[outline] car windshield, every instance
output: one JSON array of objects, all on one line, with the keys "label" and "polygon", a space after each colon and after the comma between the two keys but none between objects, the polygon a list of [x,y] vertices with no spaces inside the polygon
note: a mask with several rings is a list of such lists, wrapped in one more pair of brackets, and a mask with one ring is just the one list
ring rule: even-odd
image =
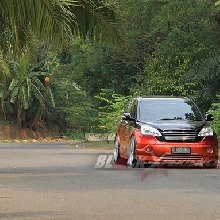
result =
[{"label": "car windshield", "polygon": [[145,98],[147,99],[143,99],[140,103],[139,114],[140,121],[147,121],[168,120],[186,120],[199,121],[203,120],[203,118],[200,112],[195,104],[191,101],[186,99],[165,98]]}]

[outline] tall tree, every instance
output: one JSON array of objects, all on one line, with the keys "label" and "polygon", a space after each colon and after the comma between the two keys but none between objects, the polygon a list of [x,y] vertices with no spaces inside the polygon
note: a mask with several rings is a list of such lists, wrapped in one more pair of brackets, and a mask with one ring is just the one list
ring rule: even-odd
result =
[{"label": "tall tree", "polygon": [[106,135],[107,140],[108,142],[108,135],[111,134],[115,134],[117,124],[124,110],[125,105],[128,101],[130,97],[126,97],[119,94],[115,94],[113,91],[106,89],[102,89],[100,93],[96,96],[95,97],[97,100],[99,104],[99,117],[98,117],[100,124],[99,123],[100,131]]},{"label": "tall tree", "polygon": [[[214,0],[210,1],[206,0],[201,1],[191,0],[182,1],[174,0],[172,1],[160,1],[163,2],[149,21],[148,27],[150,27],[147,36],[156,40],[151,44],[154,49],[150,56],[146,57],[146,64],[145,73],[141,75],[135,88],[135,90],[143,94],[152,95],[168,95],[187,96],[196,98],[196,93],[200,87],[200,82],[193,80],[187,80],[187,77],[191,70],[195,66],[202,64],[204,59],[209,59],[211,53],[219,53],[219,43],[218,39],[219,33],[219,26],[215,16],[218,15],[218,10],[214,5]],[[146,4],[147,10],[148,11],[155,5],[155,1],[152,1]]]},{"label": "tall tree", "polygon": [[[5,110],[5,101],[12,114],[16,108],[17,123],[20,127],[24,113],[32,105],[32,114],[29,110],[32,120],[31,126],[35,125],[41,116],[42,110],[45,106],[46,94],[50,97],[51,91],[48,86],[46,88],[42,83],[42,78],[41,63],[38,64],[38,68],[32,67],[37,63],[30,58],[38,59],[38,57],[33,56],[35,49],[35,38],[44,43],[47,42],[51,45],[59,47],[67,42],[72,41],[76,36],[98,42],[107,42],[115,44],[122,42],[117,24],[117,19],[113,10],[109,8],[102,0],[12,0],[2,0],[0,3],[0,47],[1,57],[0,68],[6,72],[8,66],[6,60],[10,60],[15,64],[16,68],[9,70],[17,74],[11,75],[8,91],[5,95],[3,90],[7,90],[6,85],[3,80],[0,88],[2,101],[2,109]],[[15,109],[10,108],[12,102]],[[43,62],[39,58],[37,62]],[[1,71],[2,77],[4,77],[3,71]],[[50,62],[49,57],[46,62]]]},{"label": "tall tree", "polygon": [[[12,78],[10,82],[8,87],[8,91],[4,95],[4,99],[10,102],[12,106],[14,118],[16,118],[18,127],[21,127],[22,122],[26,122],[30,127],[34,127],[39,120],[41,115],[42,110],[45,106],[46,101],[45,98],[47,92],[50,98],[51,91],[49,87],[44,82],[45,75],[49,73],[43,72],[34,72],[28,61],[27,57],[23,56],[17,60],[12,62],[12,66],[11,70],[12,74]],[[30,118],[28,116],[28,109],[31,113]],[[54,104],[52,98],[52,106]],[[31,107],[32,111],[30,111]]]},{"label": "tall tree", "polygon": [[37,0],[0,0],[0,46],[5,51],[12,50],[14,52],[19,54],[21,50],[26,44],[31,35],[34,35],[48,41],[53,41],[54,44],[58,45],[68,39],[72,38],[77,34],[85,38],[89,37],[93,39],[114,42],[119,42],[120,40],[119,32],[116,28],[116,18],[113,11],[106,6],[103,1],[99,0]]}]

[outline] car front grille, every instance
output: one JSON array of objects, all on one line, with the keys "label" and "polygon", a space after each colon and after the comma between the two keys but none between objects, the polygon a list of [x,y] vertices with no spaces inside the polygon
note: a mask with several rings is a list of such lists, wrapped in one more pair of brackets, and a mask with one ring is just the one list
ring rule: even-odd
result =
[{"label": "car front grille", "polygon": [[197,132],[193,130],[164,130],[162,133],[162,134],[166,141],[195,141],[197,136]]},{"label": "car front grille", "polygon": [[159,159],[164,160],[201,160],[202,158],[202,156],[200,155],[194,154],[196,155],[192,154],[185,154],[187,155],[179,154],[165,154],[159,157],[161,158]]}]

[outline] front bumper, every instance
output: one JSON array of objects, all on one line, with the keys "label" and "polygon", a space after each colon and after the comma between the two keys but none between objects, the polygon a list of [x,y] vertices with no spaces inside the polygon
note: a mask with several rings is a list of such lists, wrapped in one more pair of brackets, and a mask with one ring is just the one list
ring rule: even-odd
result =
[{"label": "front bumper", "polygon": [[[146,162],[172,163],[215,163],[218,159],[218,142],[216,137],[209,137],[203,138],[203,140],[199,142],[194,143],[182,142],[176,142],[158,141],[155,137],[151,136],[145,136],[139,134],[136,140],[136,155],[137,159]],[[191,153],[172,153],[172,147],[191,147]]]}]

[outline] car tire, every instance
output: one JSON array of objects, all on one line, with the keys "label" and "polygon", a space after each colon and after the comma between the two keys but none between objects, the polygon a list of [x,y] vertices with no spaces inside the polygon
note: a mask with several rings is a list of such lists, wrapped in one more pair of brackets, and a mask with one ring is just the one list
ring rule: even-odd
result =
[{"label": "car tire", "polygon": [[129,157],[127,161],[127,167],[132,168],[136,167],[137,162],[136,155],[135,150],[136,152],[136,144],[134,136],[132,136],[130,140],[130,146]]},{"label": "car tire", "polygon": [[114,147],[113,158],[114,162],[117,164],[121,157],[120,158],[119,147],[119,143],[118,136],[116,135],[114,143]]},{"label": "car tire", "polygon": [[216,161],[212,163],[204,163],[203,166],[205,168],[216,168],[218,165],[218,161]]}]

